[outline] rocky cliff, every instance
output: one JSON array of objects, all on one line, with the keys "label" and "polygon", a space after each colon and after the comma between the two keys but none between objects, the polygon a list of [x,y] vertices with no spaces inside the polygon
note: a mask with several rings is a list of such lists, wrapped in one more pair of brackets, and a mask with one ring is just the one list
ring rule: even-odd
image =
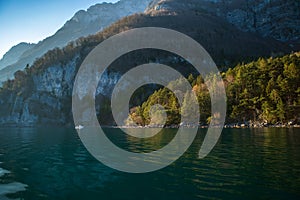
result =
[{"label": "rocky cliff", "polygon": [[[0,89],[0,124],[7,126],[23,126],[46,125],[50,126],[53,125],[68,125],[72,124],[71,105],[71,99],[74,79],[77,71],[77,67],[81,61],[76,54],[74,58],[65,64],[57,64],[49,67],[39,73],[37,73],[25,80],[27,85],[18,90],[1,92]],[[120,76],[116,73],[110,73],[109,75],[106,73],[101,77],[97,91],[97,95],[108,95]],[[80,88],[83,90],[87,90],[87,88]],[[101,110],[100,106],[97,110]]]},{"label": "rocky cliff", "polygon": [[299,42],[300,36],[300,2],[296,0],[154,0],[147,9],[147,13],[151,13],[153,15],[160,13],[175,13],[187,11],[188,12],[209,13],[221,17],[243,31],[250,32],[255,32],[265,37],[271,37],[281,41]]}]

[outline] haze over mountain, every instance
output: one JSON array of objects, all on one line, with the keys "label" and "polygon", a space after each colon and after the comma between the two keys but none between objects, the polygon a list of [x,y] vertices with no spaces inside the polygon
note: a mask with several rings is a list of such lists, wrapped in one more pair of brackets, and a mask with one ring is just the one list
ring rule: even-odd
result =
[{"label": "haze over mountain", "polygon": [[151,0],[121,0],[116,3],[103,3],[94,5],[87,9],[87,11],[81,10],[76,13],[70,20],[66,22],[64,26],[55,33],[54,35],[47,38],[35,45],[22,52],[20,50],[12,49],[11,48],[11,52],[0,61],[0,83],[8,79],[13,77],[13,73],[18,70],[25,68],[27,64],[31,65],[36,59],[40,57],[48,51],[56,47],[60,48],[66,46],[68,42],[75,40],[80,37],[86,36],[97,33],[114,22],[126,16],[136,13],[143,12],[146,8]]},{"label": "haze over mountain", "polygon": [[3,57],[0,61],[0,70],[9,65],[13,64],[18,61],[24,52],[31,49],[35,46],[35,44],[31,44],[23,42],[24,43],[20,43],[17,45],[12,47]]}]

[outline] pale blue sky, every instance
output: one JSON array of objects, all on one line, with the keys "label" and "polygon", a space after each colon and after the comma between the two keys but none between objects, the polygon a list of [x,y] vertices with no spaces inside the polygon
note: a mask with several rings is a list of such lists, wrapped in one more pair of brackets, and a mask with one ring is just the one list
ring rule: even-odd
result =
[{"label": "pale blue sky", "polygon": [[35,43],[53,34],[68,20],[79,10],[85,10],[92,5],[103,2],[116,2],[119,0],[0,0],[0,58],[13,46],[21,42],[26,42]]}]

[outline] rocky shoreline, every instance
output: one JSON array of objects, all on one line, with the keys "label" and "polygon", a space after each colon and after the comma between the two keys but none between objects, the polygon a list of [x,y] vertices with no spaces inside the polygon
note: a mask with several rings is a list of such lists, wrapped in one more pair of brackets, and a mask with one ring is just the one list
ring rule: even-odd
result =
[{"label": "rocky shoreline", "polygon": [[[231,124],[226,124],[222,127],[225,128],[300,128],[300,124],[296,123],[279,123],[275,124],[261,123],[229,123]],[[188,128],[209,128],[209,125],[207,124],[194,125],[192,124],[183,124],[181,125],[170,125],[166,126],[162,125],[158,125],[136,126],[105,126],[103,127],[110,128],[177,128],[181,127]],[[217,127],[221,127],[219,126],[214,126]]]},{"label": "rocky shoreline", "polygon": [[[265,123],[267,122],[261,123],[257,122],[253,123],[248,122],[244,123],[227,123],[222,127],[225,128],[277,128],[300,128],[300,123],[298,122],[293,122],[291,121],[287,123],[279,123],[279,122],[275,124]],[[174,124],[172,125],[166,125],[168,126],[156,124],[158,125],[148,125],[144,126],[128,125],[120,126],[114,125],[101,125],[102,128],[172,128],[176,129],[180,127],[187,128],[202,128],[204,129],[209,128],[209,124],[192,124],[182,123],[179,125]],[[69,124],[64,125],[62,124],[54,124],[46,126],[41,124],[22,124],[6,123],[2,123],[4,124],[0,124],[0,128],[31,128],[52,127],[59,127],[70,128],[75,127],[75,125]],[[210,126],[213,127],[220,127],[220,125],[215,125],[217,126]]]}]

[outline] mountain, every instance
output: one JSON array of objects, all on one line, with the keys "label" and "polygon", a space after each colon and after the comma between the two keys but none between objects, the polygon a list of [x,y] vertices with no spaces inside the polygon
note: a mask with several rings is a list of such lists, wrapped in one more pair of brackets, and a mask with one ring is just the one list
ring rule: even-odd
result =
[{"label": "mountain", "polygon": [[18,60],[25,51],[32,49],[35,45],[35,44],[26,43],[22,42],[24,43],[20,43],[17,45],[12,47],[3,57],[0,61],[0,70],[9,65],[13,64],[18,61]]},{"label": "mountain", "polygon": [[[211,55],[218,66],[233,67],[236,63],[254,60],[260,57],[265,57],[276,56],[290,53],[293,50],[288,43],[282,42],[270,37],[263,37],[257,33],[242,31],[232,24],[223,18],[212,13],[195,11],[193,4],[185,3],[183,8],[182,3],[177,9],[154,12],[148,12],[144,14],[136,14],[123,18],[97,34],[82,38],[70,43],[62,49],[56,49],[49,51],[43,56],[34,62],[32,66],[24,71],[16,71],[14,80],[6,81],[0,91],[0,124],[5,125],[18,125],[22,126],[45,125],[73,125],[71,108],[72,102],[72,94],[74,79],[79,68],[82,62],[89,52],[105,39],[116,34],[129,29],[141,27],[161,27],[173,29],[179,31],[188,35],[200,43]],[[134,51],[124,55],[112,63],[110,67],[101,78],[97,89],[96,100],[96,109],[101,115],[99,120],[105,124],[110,125],[114,123],[109,110],[111,104],[109,104],[111,92],[115,84],[125,71],[133,67],[144,63],[155,62],[171,66],[186,75],[193,72],[188,62],[169,52],[158,51],[151,49]],[[89,91],[89,85],[82,85],[81,91]],[[179,3],[182,1],[170,0],[169,2]],[[157,4],[154,1],[150,6]]]},{"label": "mountain", "polygon": [[234,25],[239,29],[246,32],[252,32],[257,33],[264,37],[271,37],[281,41],[297,42],[299,45],[300,35],[300,2],[295,0],[225,0],[156,0],[151,3],[146,12],[153,15],[158,14],[174,12],[176,13],[185,11],[190,12],[209,13],[220,17]]},{"label": "mountain", "polygon": [[20,56],[18,56],[19,59],[12,58],[8,57],[7,59],[10,59],[16,61],[7,65],[4,63],[0,65],[0,81],[1,82],[13,77],[14,72],[24,69],[27,64],[31,65],[36,59],[40,57],[48,51],[57,47],[61,48],[67,45],[71,41],[76,40],[77,38],[86,36],[97,33],[121,18],[135,13],[143,12],[146,8],[151,0],[121,0],[116,3],[103,3],[94,5],[87,9],[87,11],[81,10],[76,13],[70,20],[66,22],[64,26],[60,29],[52,36],[45,39],[26,51]]}]

